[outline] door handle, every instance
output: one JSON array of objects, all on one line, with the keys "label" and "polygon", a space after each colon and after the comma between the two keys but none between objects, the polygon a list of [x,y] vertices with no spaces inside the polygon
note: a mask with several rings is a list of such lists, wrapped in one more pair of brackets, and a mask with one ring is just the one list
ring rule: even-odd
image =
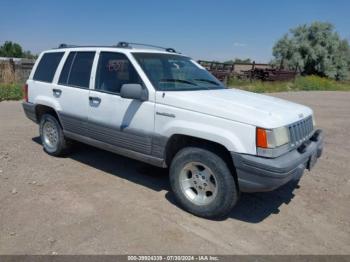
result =
[{"label": "door handle", "polygon": [[62,93],[62,90],[60,89],[52,89],[54,97],[55,96],[56,97],[60,97]]},{"label": "door handle", "polygon": [[90,105],[93,106],[98,106],[101,102],[101,98],[97,97],[95,97],[89,96]]}]

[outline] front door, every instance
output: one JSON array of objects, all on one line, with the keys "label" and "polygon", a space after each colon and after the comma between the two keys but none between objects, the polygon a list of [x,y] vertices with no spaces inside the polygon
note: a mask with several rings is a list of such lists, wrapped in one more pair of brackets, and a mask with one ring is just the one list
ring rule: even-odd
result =
[{"label": "front door", "polygon": [[89,99],[88,122],[87,127],[90,137],[96,140],[107,143],[111,145],[149,155],[151,154],[152,144],[152,135],[154,131],[154,103],[149,101],[142,101],[124,98],[120,97],[120,89],[123,84],[127,84],[136,83],[143,84],[137,72],[130,61],[124,54],[113,52],[100,52],[96,72],[96,76],[94,89],[90,90]]}]

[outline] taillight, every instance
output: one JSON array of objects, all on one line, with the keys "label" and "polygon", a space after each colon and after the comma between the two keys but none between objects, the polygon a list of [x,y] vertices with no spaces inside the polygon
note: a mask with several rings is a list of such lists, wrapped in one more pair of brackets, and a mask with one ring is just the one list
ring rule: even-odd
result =
[{"label": "taillight", "polygon": [[28,102],[28,84],[25,84],[23,87],[23,98],[25,102]]}]

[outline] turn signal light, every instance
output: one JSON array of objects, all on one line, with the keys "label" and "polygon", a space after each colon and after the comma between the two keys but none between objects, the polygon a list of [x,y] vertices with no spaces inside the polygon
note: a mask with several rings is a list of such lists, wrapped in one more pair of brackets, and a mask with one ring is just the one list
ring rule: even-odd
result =
[{"label": "turn signal light", "polygon": [[267,134],[265,129],[259,128],[257,128],[256,131],[256,146],[262,148],[268,148]]}]

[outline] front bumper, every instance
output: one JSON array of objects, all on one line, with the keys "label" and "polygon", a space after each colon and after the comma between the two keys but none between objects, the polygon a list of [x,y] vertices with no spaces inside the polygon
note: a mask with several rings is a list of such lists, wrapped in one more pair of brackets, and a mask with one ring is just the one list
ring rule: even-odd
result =
[{"label": "front bumper", "polygon": [[322,129],[321,131],[320,129],[315,131],[314,135],[300,147],[276,158],[266,158],[250,155],[241,154],[232,152],[231,153],[236,170],[240,190],[243,192],[256,192],[271,191],[285,184],[293,179],[296,180],[300,179],[306,168],[311,169],[316,159],[322,155],[324,141]]}]

